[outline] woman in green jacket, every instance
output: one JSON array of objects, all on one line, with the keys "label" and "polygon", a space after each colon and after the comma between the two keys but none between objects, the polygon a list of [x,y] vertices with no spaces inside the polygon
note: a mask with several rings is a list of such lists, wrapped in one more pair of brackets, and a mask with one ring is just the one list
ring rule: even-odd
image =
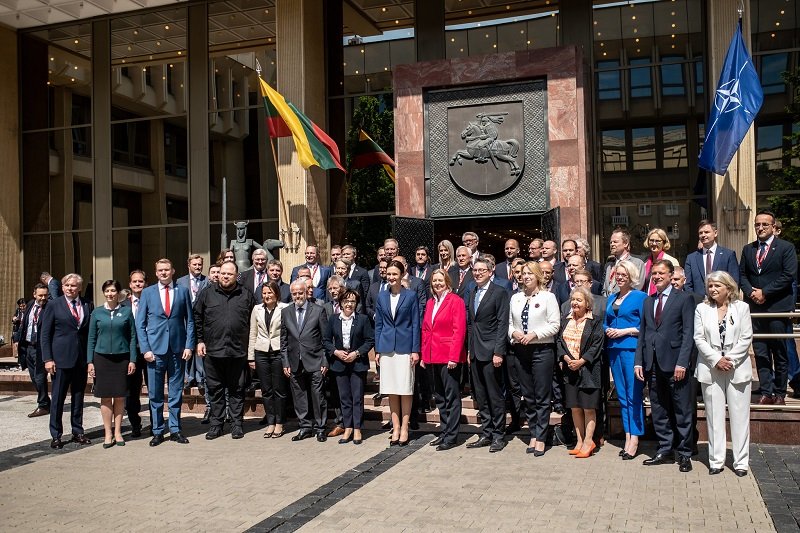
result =
[{"label": "woman in green jacket", "polygon": [[108,280],[101,286],[106,300],[103,306],[95,307],[90,320],[87,352],[88,372],[94,381],[94,395],[101,399],[101,411],[105,432],[103,448],[108,449],[115,445],[124,447],[125,443],[121,434],[121,426],[127,393],[127,376],[133,373],[136,368],[135,363],[137,358],[136,347],[135,321],[130,306],[121,306],[117,299],[122,286],[115,280]]}]

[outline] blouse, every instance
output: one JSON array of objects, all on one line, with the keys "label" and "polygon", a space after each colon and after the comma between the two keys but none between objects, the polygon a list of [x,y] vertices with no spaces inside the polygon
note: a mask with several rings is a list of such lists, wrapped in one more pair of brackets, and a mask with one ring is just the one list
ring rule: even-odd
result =
[{"label": "blouse", "polygon": [[581,342],[587,319],[594,318],[590,310],[583,318],[578,321],[573,316],[571,312],[568,316],[568,321],[562,333],[562,337],[572,358],[576,360],[581,359]]}]

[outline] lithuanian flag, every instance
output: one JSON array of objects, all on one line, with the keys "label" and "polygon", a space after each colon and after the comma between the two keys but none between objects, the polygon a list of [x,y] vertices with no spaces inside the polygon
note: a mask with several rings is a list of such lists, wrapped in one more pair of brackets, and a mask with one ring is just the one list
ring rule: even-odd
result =
[{"label": "lithuanian flag", "polygon": [[267,117],[267,124],[271,138],[293,136],[300,163],[306,170],[314,165],[326,170],[337,168],[344,171],[340,161],[338,146],[327,134],[298,110],[261,78],[259,78],[261,92]]},{"label": "lithuanian flag", "polygon": [[350,167],[352,169],[366,168],[373,165],[381,164],[393,182],[396,181],[395,174],[395,163],[367,133],[360,129],[359,132],[359,141],[354,151]]}]

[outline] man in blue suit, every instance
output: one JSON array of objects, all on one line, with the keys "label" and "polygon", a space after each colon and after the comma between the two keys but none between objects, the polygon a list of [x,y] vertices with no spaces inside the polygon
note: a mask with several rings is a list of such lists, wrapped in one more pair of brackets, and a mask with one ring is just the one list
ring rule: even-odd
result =
[{"label": "man in blue suit", "polygon": [[159,259],[155,265],[158,283],[143,289],[136,318],[137,338],[148,367],[148,386],[153,436],[149,446],[157,446],[163,442],[165,427],[163,413],[164,396],[163,387],[165,373],[168,379],[170,440],[187,445],[188,439],[181,434],[180,419],[182,400],[184,368],[185,362],[190,359],[195,346],[193,314],[190,291],[173,283],[174,269],[169,259]]},{"label": "man in blue suit", "polygon": [[688,255],[684,267],[686,279],[684,290],[705,297],[705,280],[708,273],[715,271],[726,271],[733,277],[737,284],[739,283],[739,267],[735,251],[718,245],[716,241],[718,234],[717,224],[708,220],[702,220],[698,227],[698,236],[702,247]]},{"label": "man in blue suit", "polygon": [[62,278],[63,297],[58,297],[45,307],[40,318],[40,345],[45,371],[53,376],[52,401],[50,417],[51,448],[58,449],[64,447],[62,417],[67,392],[71,393],[71,417],[72,441],[82,445],[91,443],[85,435],[83,427],[83,414],[84,394],[87,382],[87,351],[88,329],[92,307],[90,303],[80,301],[80,296],[83,280],[78,274],[71,273]]},{"label": "man in blue suit", "polygon": [[294,267],[290,276],[290,283],[297,279],[299,269],[304,268],[308,268],[313,285],[313,297],[317,300],[324,301],[328,279],[332,274],[332,268],[320,265],[318,247],[315,245],[307,245],[305,252],[306,263]]},{"label": "man in blue suit", "polygon": [[48,287],[49,295],[49,299],[52,300],[57,298],[63,296],[61,283],[56,279],[48,272],[45,271],[40,274],[40,281]]}]

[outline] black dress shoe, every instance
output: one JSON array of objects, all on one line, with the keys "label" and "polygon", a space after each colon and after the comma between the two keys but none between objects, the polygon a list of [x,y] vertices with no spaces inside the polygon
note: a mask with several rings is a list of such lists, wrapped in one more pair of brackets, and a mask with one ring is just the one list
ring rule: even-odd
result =
[{"label": "black dress shoe", "polygon": [[508,426],[507,426],[505,430],[505,435],[510,435],[515,433],[521,430],[521,426],[517,424],[513,424]]},{"label": "black dress shoe", "polygon": [[325,432],[323,431],[319,431],[316,435],[316,440],[319,442],[323,442],[327,441],[327,436]]},{"label": "black dress shoe", "polygon": [[50,444],[50,447],[54,449],[62,449],[64,446],[64,442],[59,438],[53,438]]},{"label": "black dress shoe", "polygon": [[489,449],[490,453],[495,453],[501,451],[505,448],[506,444],[506,442],[505,441],[501,439],[497,439],[492,442]]},{"label": "black dress shoe", "polygon": [[74,442],[80,445],[87,445],[91,444],[91,443],[90,439],[83,434],[73,434],[72,437],[72,442]]},{"label": "black dress shoe", "polygon": [[678,456],[679,471],[684,473],[692,471],[692,466],[690,457],[686,456]]},{"label": "black dress shoe", "polygon": [[709,475],[715,475],[719,474],[723,472],[723,468],[710,468],[709,471]]},{"label": "black dress shoe", "polygon": [[736,476],[741,477],[747,476],[748,472],[747,470],[743,469],[735,469],[734,472]]},{"label": "black dress shoe", "polygon": [[666,464],[674,464],[675,460],[674,455],[670,454],[663,454],[659,453],[650,459],[646,459],[642,462],[644,466],[650,466]]},{"label": "black dress shoe", "polygon": [[443,440],[441,436],[437,437],[429,443],[429,446],[435,447],[443,443]]},{"label": "black dress shoe", "polygon": [[175,432],[177,433],[172,433],[170,436],[170,440],[176,442],[180,444],[188,444],[189,440],[179,432]]},{"label": "black dress shoe", "polygon": [[149,446],[154,447],[159,445],[163,443],[164,439],[163,435],[159,434],[158,435],[154,435],[150,442],[149,441]]},{"label": "black dress shoe", "polygon": [[489,446],[492,444],[492,440],[487,437],[480,437],[477,441],[466,444],[466,448],[472,449],[475,448],[479,448]]},{"label": "black dress shoe", "polygon": [[206,440],[213,440],[221,436],[222,436],[223,432],[222,427],[218,426],[212,426],[205,436]]},{"label": "black dress shoe", "polygon": [[231,438],[236,440],[241,439],[244,437],[244,433],[242,427],[237,425],[232,427],[231,434]]},{"label": "black dress shoe", "polygon": [[436,447],[436,451],[444,451],[449,450],[456,447],[457,443],[456,442],[452,442],[448,443],[443,442]]},{"label": "black dress shoe", "polygon": [[312,437],[312,432],[307,430],[300,430],[300,431],[290,439],[293,441],[299,441]]},{"label": "black dress shoe", "polygon": [[131,432],[130,436],[132,437],[130,438],[140,438],[142,434],[142,430],[141,425],[134,425],[136,426],[132,426]]},{"label": "black dress shoe", "polygon": [[208,406],[205,410],[204,415],[200,423],[205,425],[210,423],[211,415],[210,407],[209,409]]}]

